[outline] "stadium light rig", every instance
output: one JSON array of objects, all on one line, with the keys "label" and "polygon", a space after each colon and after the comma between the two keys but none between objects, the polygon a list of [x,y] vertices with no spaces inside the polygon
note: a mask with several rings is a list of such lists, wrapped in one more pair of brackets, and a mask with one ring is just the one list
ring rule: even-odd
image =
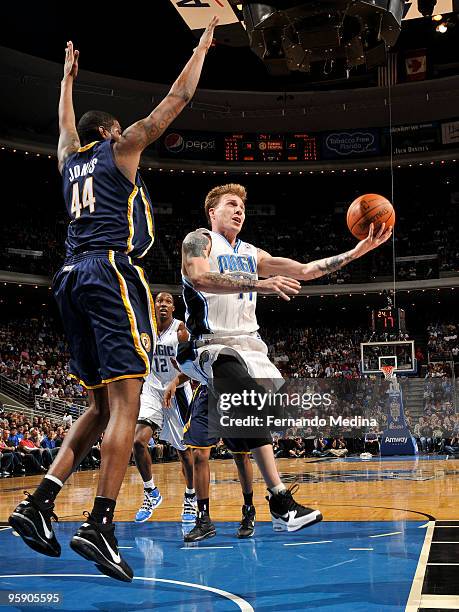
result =
[{"label": "stadium light rig", "polygon": [[[215,31],[215,38],[218,43],[237,47],[249,46],[256,55],[260,57],[270,73],[274,75],[288,75],[291,71],[310,72],[313,66],[318,64],[325,68],[335,65],[343,68],[347,72],[361,64],[371,68],[385,64],[387,49],[395,45],[401,31],[403,17],[409,18],[412,3],[402,0],[218,0],[217,6],[200,0],[170,0],[190,28],[198,36],[213,14],[218,15],[220,24]],[[416,17],[420,15],[415,7]]]},{"label": "stadium light rig", "polygon": [[309,72],[317,64],[321,65],[325,74],[333,66],[349,75],[351,69],[364,64],[369,69],[386,64],[387,50],[395,45],[401,31],[403,21],[453,13],[458,8],[458,0],[215,0],[214,4],[207,0],[170,0],[190,29],[198,38],[214,14],[219,17],[219,26],[215,29],[214,37],[217,43],[237,47],[249,46],[255,54],[259,56],[272,75],[288,75],[291,71]]}]

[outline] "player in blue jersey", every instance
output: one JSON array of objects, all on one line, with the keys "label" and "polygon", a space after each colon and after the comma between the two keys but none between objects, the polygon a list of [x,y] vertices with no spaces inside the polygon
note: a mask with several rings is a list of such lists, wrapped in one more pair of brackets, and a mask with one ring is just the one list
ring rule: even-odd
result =
[{"label": "player in blue jersey", "polygon": [[65,482],[103,432],[100,476],[93,508],[69,544],[80,555],[94,562],[101,572],[120,580],[130,582],[134,576],[132,570],[120,554],[112,522],[117,498],[131,453],[143,381],[148,374],[155,345],[154,307],[148,284],[139,263],[152,245],[154,237],[151,200],[138,172],[141,152],[159,137],[192,98],[198,83],[206,54],[211,45],[218,20],[214,18],[203,34],[191,58],[165,98],[150,114],[123,131],[118,121],[108,113],[93,111],[85,113],[76,127],[72,95],[74,81],[77,75],[79,54],[71,42],[67,43],[59,109],[59,127],[58,162],[63,181],[63,191],[70,220],[66,244],[68,258],[53,279],[54,293],[63,321],[71,352],[70,373],[88,388],[89,408],[72,427],[48,473],[33,494],[20,503],[9,518],[10,524],[31,548],[48,556],[60,557],[61,549],[51,525],[55,498]]}]

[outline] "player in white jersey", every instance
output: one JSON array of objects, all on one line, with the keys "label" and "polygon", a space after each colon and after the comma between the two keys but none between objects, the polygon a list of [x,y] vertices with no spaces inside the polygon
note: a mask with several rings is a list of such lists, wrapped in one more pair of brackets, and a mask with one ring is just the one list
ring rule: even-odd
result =
[{"label": "player in white jersey", "polygon": [[[371,225],[368,237],[346,253],[308,263],[304,263],[281,257],[273,257],[269,253],[237,239],[245,219],[246,190],[242,185],[230,184],[213,188],[206,197],[205,210],[211,229],[199,229],[187,235],[182,246],[182,260],[183,292],[187,307],[186,324],[192,340],[179,348],[179,364],[183,372],[209,386],[217,396],[224,392],[241,392],[254,388],[259,389],[254,379],[270,379],[279,383],[280,373],[267,357],[267,347],[258,334],[258,325],[255,312],[257,293],[276,294],[286,300],[299,293],[300,281],[311,280],[333,272],[387,241],[391,235],[391,229],[385,230],[384,223],[376,236]],[[296,531],[321,520],[321,513],[297,503],[281,481],[270,444],[248,438],[247,442],[268,487],[270,512],[275,530]],[[196,535],[209,529],[210,519],[200,509],[195,527]]]},{"label": "player in white jersey", "polygon": [[152,471],[152,462],[148,444],[155,430],[159,430],[160,439],[169,442],[177,451],[186,485],[184,496],[182,522],[194,522],[196,517],[196,498],[193,483],[193,468],[191,452],[183,443],[183,429],[189,417],[189,409],[192,397],[192,392],[188,377],[178,372],[174,363],[179,341],[183,342],[188,340],[188,333],[183,322],[172,317],[175,309],[173,296],[169,293],[163,292],[158,294],[155,300],[155,308],[157,324],[157,341],[151,371],[144,384],[140,400],[140,407],[134,441],[134,458],[144,484],[144,501],[135,518],[136,522],[145,522],[152,516],[153,512],[162,502],[162,497],[154,482]]}]

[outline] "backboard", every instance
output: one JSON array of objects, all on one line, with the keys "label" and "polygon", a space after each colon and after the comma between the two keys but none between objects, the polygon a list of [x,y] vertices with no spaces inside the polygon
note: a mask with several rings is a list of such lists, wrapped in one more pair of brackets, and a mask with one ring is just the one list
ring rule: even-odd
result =
[{"label": "backboard", "polygon": [[393,365],[395,368],[394,373],[401,374],[415,373],[417,368],[414,349],[414,341],[407,341],[373,342],[361,343],[361,366],[363,374],[381,374],[381,366],[388,365]]}]

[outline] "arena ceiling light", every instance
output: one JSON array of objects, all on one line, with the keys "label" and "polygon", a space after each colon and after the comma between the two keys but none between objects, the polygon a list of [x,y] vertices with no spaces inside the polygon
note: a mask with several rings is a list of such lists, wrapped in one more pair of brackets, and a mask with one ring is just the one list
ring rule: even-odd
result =
[{"label": "arena ceiling light", "polygon": [[219,0],[215,2],[208,0],[170,0],[192,30],[201,30],[215,13],[219,18],[220,24],[215,33],[218,42],[235,46],[248,45],[261,59],[272,74],[287,75],[293,71],[309,72],[314,64],[322,64],[325,75],[333,66],[340,66],[348,72],[355,67],[366,64],[370,68],[386,62],[386,48],[395,45],[401,30],[402,20],[411,3],[400,0],[265,0]]}]

